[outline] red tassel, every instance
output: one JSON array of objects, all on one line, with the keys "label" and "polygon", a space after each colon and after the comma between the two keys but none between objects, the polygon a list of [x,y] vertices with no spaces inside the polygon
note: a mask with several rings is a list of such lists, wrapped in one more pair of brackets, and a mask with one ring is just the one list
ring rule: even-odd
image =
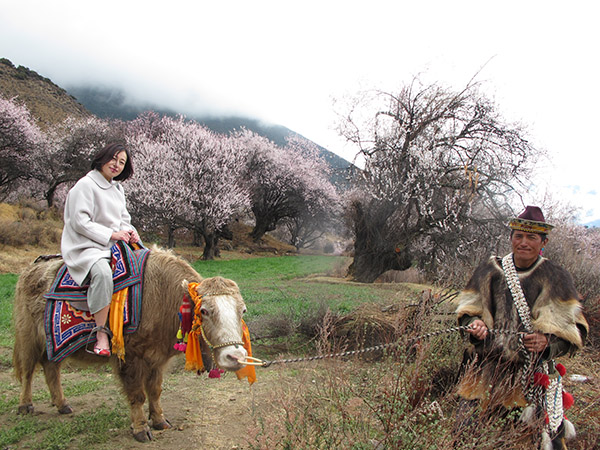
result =
[{"label": "red tassel", "polygon": [[220,378],[222,373],[225,371],[217,368],[210,370],[208,376],[210,378]]},{"label": "red tassel", "polygon": [[559,363],[558,365],[557,363],[555,367],[561,376],[562,377],[564,377],[566,373],[566,369],[565,366]]},{"label": "red tassel", "polygon": [[573,395],[565,391],[563,391],[563,410],[567,410],[572,407],[574,403],[574,399]]},{"label": "red tassel", "polygon": [[190,330],[191,332],[193,318],[191,305],[189,297],[187,295],[183,295],[182,304],[180,308],[181,320],[181,330],[184,337]]},{"label": "red tassel", "polygon": [[185,352],[187,348],[187,344],[183,343],[178,343],[174,344],[174,349],[181,352]]},{"label": "red tassel", "polygon": [[534,384],[537,385],[544,387],[546,389],[548,388],[550,383],[549,376],[546,374],[538,372],[534,372]]}]

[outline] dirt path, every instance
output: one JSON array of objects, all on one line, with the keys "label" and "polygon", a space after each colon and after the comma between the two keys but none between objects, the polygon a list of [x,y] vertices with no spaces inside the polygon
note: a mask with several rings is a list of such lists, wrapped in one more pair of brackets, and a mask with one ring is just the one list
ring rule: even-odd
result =
[{"label": "dirt path", "polygon": [[[85,447],[90,450],[127,449],[186,449],[209,448],[214,450],[248,449],[248,434],[252,435],[259,415],[270,408],[269,396],[273,380],[281,384],[281,375],[271,369],[258,369],[258,381],[251,386],[245,381],[238,381],[235,374],[228,374],[222,379],[208,379],[205,373],[201,376],[183,370],[183,359],[176,359],[163,381],[162,405],[166,416],[174,427],[170,430],[153,431],[154,440],[148,443],[137,443],[127,427],[113,430],[114,434],[105,443]],[[73,415],[61,416],[49,402],[49,396],[43,401],[34,401],[35,417],[41,421],[50,420],[69,421],[83,413],[90,413],[104,404],[112,409],[117,405],[127,409],[127,417],[130,409],[111,372],[101,369],[98,373],[82,372],[76,369],[64,368],[63,373],[63,386],[65,390],[85,378],[101,380],[103,388],[90,393],[67,397],[74,410]],[[4,394],[18,399],[19,384],[12,376],[11,368],[4,365],[0,373],[0,384],[8,387]],[[34,377],[33,392],[43,396],[47,390],[41,371]],[[0,415],[0,427],[6,426],[8,415],[16,415],[16,406],[7,413]],[[29,445],[22,441],[17,446],[8,448],[21,448],[22,444]]]}]

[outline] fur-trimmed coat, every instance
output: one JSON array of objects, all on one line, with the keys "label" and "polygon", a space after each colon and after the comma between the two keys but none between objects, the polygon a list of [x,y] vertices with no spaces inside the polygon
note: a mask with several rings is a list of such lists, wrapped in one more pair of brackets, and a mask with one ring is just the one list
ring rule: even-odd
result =
[{"label": "fur-trimmed coat", "polygon": [[[572,353],[583,346],[588,330],[588,325],[582,313],[582,308],[571,276],[566,270],[541,256],[529,269],[517,271],[522,289],[529,306],[534,331],[549,335],[549,346],[540,356],[540,360],[552,359],[566,353]],[[520,389],[519,370],[525,362],[518,350],[518,336],[511,334],[491,334],[483,342],[471,337],[472,346],[467,360],[475,361],[476,369],[467,372],[460,382],[458,393],[466,399],[491,399],[489,386],[493,386],[498,394],[496,400],[506,406],[524,406],[524,399]],[[461,325],[466,325],[478,318],[484,321],[488,328],[525,332],[504,275],[501,258],[492,257],[477,268],[466,287],[456,299],[458,320]]]}]

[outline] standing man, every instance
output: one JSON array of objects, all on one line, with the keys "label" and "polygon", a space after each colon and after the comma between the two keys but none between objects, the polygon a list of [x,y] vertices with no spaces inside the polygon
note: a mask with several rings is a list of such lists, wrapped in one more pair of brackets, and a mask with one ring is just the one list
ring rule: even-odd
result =
[{"label": "standing man", "polygon": [[564,442],[575,434],[573,425],[563,417],[562,388],[560,371],[564,374],[563,366],[555,367],[554,358],[573,353],[583,347],[588,331],[588,325],[583,315],[579,297],[570,274],[564,269],[540,255],[548,240],[547,235],[553,226],[547,224],[540,207],[528,206],[524,212],[510,222],[512,252],[503,258],[493,257],[479,265],[466,287],[456,299],[459,325],[468,326],[471,346],[465,358],[470,366],[458,385],[458,395],[467,400],[480,400],[482,408],[502,408],[526,407],[521,419],[534,418],[539,414],[546,415],[546,425],[543,434],[543,448],[566,448]]}]

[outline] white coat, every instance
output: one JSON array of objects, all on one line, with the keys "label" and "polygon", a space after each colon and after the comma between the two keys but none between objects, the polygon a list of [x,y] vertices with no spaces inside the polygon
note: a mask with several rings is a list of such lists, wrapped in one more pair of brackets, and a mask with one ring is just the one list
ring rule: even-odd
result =
[{"label": "white coat", "polygon": [[119,183],[114,181],[110,182],[97,170],[92,170],[77,182],[67,195],[64,212],[64,225],[61,243],[61,252],[70,274],[74,281],[80,285],[84,282],[93,264],[101,258],[111,258],[110,249],[115,242],[111,240],[112,233],[121,230],[132,230],[131,218],[126,208],[126,202],[123,189]]}]

